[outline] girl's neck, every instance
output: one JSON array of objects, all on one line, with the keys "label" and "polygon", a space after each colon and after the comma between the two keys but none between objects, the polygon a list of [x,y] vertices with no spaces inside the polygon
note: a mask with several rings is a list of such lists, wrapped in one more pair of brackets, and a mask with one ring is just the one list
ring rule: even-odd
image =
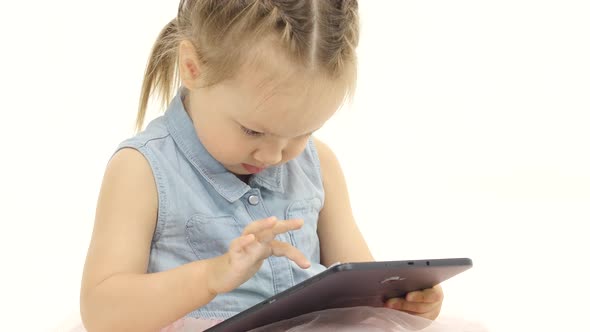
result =
[{"label": "girl's neck", "polygon": [[251,177],[251,175],[249,174],[236,174],[236,178],[237,177],[243,182],[247,184],[248,184]]}]

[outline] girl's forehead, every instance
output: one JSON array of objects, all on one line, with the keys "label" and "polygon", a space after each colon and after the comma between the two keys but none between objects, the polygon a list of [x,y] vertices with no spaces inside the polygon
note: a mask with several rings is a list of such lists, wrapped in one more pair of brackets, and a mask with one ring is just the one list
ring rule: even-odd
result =
[{"label": "girl's forehead", "polygon": [[303,77],[292,76],[285,79],[279,79],[262,82],[254,77],[250,77],[250,81],[236,87],[239,91],[239,107],[234,109],[236,118],[255,128],[251,128],[275,135],[286,137],[294,137],[309,133],[318,129],[332,116],[342,103],[346,92],[344,85],[320,77],[314,78],[309,76]]},{"label": "girl's forehead", "polygon": [[224,97],[232,105],[227,108],[233,118],[254,130],[266,132],[285,137],[294,137],[308,133],[317,129],[332,116],[342,103],[348,90],[348,86],[345,80],[332,79],[319,69],[306,67],[291,60],[287,54],[273,44],[273,40],[269,39],[260,43],[252,48],[242,65],[232,78],[222,83],[225,91]]}]

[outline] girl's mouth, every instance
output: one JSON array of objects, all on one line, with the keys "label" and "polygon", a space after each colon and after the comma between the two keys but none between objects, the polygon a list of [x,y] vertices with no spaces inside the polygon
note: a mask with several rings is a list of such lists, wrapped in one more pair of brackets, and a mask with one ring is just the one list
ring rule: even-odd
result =
[{"label": "girl's mouth", "polygon": [[261,168],[257,167],[247,164],[242,164],[242,166],[246,171],[250,173],[255,174],[262,172],[265,168]]}]

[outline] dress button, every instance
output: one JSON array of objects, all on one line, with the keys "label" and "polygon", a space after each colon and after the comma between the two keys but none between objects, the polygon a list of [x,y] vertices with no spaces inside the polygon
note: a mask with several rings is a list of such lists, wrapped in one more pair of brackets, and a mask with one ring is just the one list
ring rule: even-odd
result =
[{"label": "dress button", "polygon": [[260,201],[259,197],[255,195],[252,195],[248,197],[248,202],[252,205],[258,205]]}]

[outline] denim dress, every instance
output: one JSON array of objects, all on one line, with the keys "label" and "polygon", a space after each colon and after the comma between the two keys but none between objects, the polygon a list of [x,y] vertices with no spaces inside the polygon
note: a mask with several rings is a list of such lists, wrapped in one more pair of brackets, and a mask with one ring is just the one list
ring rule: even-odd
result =
[{"label": "denim dress", "polygon": [[212,302],[189,313],[187,317],[214,319],[226,319],[324,270],[324,266],[320,264],[320,250],[317,229],[318,215],[324,203],[324,195],[318,155],[311,138],[302,153],[294,159],[282,165],[270,168],[251,176],[247,184],[226,169],[210,155],[198,138],[195,128],[183,105],[183,100],[186,90],[182,86],[164,114],[150,122],[146,129],[134,137],[122,142],[118,149],[132,148],[142,153],[151,167],[158,193],[158,214],[149,257],[148,273],[164,271],[198,260],[212,258],[226,253],[231,241],[240,236],[244,228],[253,221],[273,216],[280,219],[303,218],[305,223],[302,229],[278,235],[276,239],[289,243],[301,250],[311,263],[311,268],[302,269],[285,257],[271,257],[265,260],[260,269],[252,278],[231,292],[218,295]]}]

